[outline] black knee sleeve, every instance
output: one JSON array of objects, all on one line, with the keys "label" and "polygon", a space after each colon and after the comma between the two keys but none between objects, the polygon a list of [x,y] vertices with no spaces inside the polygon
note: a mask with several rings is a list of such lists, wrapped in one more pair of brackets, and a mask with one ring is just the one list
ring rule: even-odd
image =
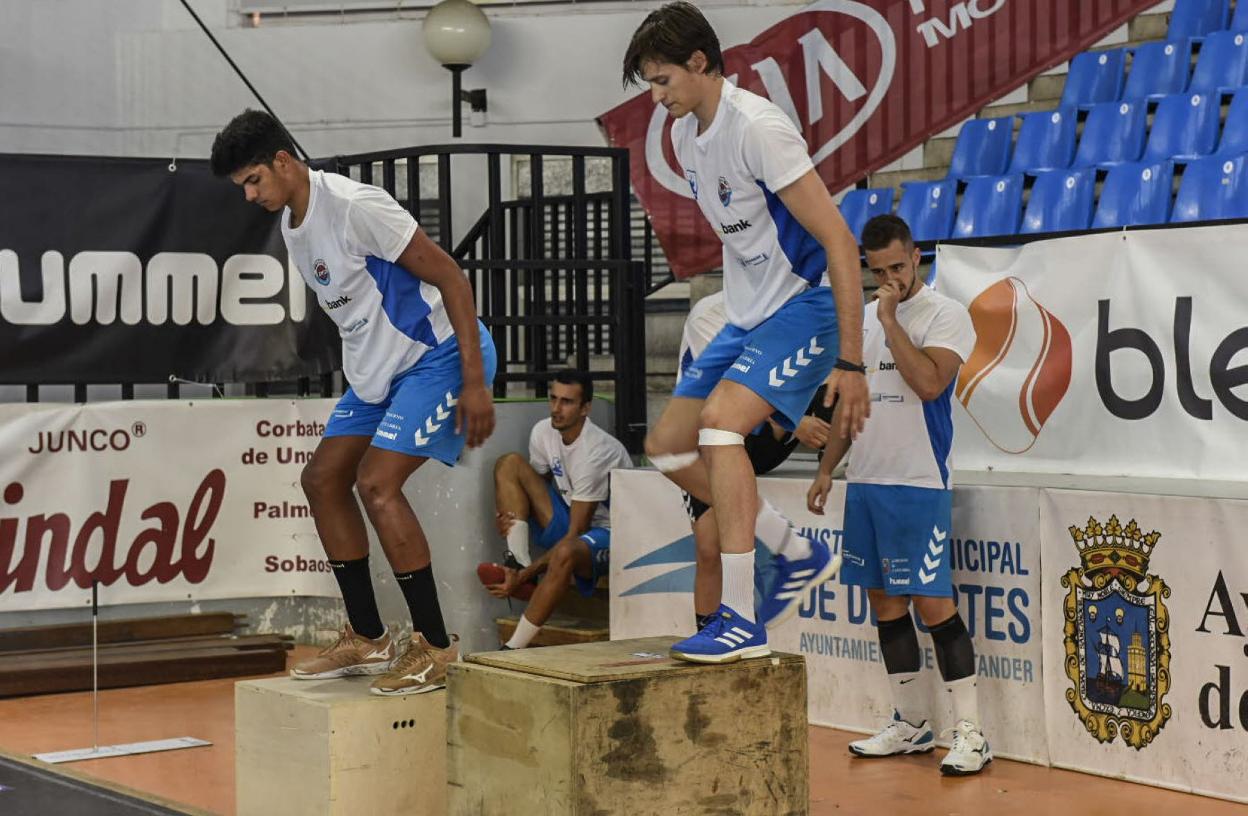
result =
[{"label": "black knee sleeve", "polygon": [[878,633],[883,659],[887,673],[892,674],[918,672],[921,667],[921,659],[916,630],[911,617],[908,613],[897,619],[891,620],[880,620],[878,624]]},{"label": "black knee sleeve", "polygon": [[930,633],[934,642],[937,661],[942,677],[947,682],[952,682],[975,674],[974,648],[969,634],[959,613],[955,612],[950,618],[930,628]]},{"label": "black knee sleeve", "polygon": [[709,505],[701,501],[687,492],[682,492],[684,500],[685,508],[690,519],[691,523],[695,523],[710,509]]}]

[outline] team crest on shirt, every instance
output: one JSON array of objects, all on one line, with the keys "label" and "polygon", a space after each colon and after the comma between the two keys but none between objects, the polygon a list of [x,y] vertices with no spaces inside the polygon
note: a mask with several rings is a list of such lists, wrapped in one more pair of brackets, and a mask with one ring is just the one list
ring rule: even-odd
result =
[{"label": "team crest on shirt", "polygon": [[733,191],[726,177],[720,176],[718,179],[718,196],[723,207],[729,207],[732,198]]},{"label": "team crest on shirt", "polygon": [[1107,744],[1119,737],[1137,751],[1149,746],[1173,713],[1164,698],[1170,687],[1170,615],[1163,599],[1172,593],[1161,577],[1148,572],[1150,556],[1162,535],[1158,532],[1144,533],[1134,519],[1124,527],[1114,515],[1106,524],[1090,517],[1086,528],[1070,526],[1069,530],[1083,563],[1067,571],[1060,583],[1070,589],[1063,603],[1065,670],[1073,685],[1064,695],[1090,737]]},{"label": "team crest on shirt", "polygon": [[554,476],[559,477],[564,477],[564,471],[562,463],[559,457],[552,457],[551,471]]},{"label": "team crest on shirt", "polygon": [[694,199],[698,200],[698,180],[696,172],[691,170],[685,170],[685,176],[690,186]]},{"label": "team crest on shirt", "polygon": [[327,265],[325,261],[319,258],[314,261],[313,271],[315,280],[322,285],[327,285],[330,281],[330,273]]}]

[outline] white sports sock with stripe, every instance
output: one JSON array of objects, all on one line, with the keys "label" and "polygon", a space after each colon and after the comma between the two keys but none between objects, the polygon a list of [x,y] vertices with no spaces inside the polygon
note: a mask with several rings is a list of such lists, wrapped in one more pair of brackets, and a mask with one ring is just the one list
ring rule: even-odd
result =
[{"label": "white sports sock with stripe", "polygon": [[805,537],[798,534],[789,520],[782,515],[770,502],[759,496],[759,510],[756,521],[755,535],[771,554],[782,554],[790,560],[798,560],[810,557],[811,553],[810,543]]},{"label": "white sports sock with stripe", "polygon": [[721,553],[722,575],[722,602],[734,611],[751,622],[755,622],[754,589],[754,552],[747,553]]}]

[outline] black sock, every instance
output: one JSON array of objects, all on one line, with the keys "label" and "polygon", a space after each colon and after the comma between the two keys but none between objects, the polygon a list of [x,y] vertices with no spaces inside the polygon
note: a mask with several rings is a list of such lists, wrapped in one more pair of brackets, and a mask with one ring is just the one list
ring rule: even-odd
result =
[{"label": "black sock", "polygon": [[715,617],[714,613],[703,615],[695,614],[696,622],[696,631],[700,631]]},{"label": "black sock", "polygon": [[368,563],[369,559],[365,557],[360,559],[341,561],[330,560],[330,565],[339,585],[351,627],[357,634],[370,639],[376,639],[384,633],[385,628],[380,618],[376,602]]},{"label": "black sock", "polygon": [[955,612],[949,619],[929,628],[934,643],[937,661],[942,677],[947,682],[958,680],[975,674],[975,664],[973,643],[959,613]]},{"label": "black sock", "polygon": [[912,673],[920,670],[922,661],[916,632],[911,615],[907,612],[904,616],[891,620],[879,620],[878,625],[878,633],[884,665],[888,674]]},{"label": "black sock", "polygon": [[413,631],[422,633],[431,646],[441,649],[450,645],[439,604],[431,566],[421,569],[406,573],[395,573],[395,577],[404,596],[410,611],[413,623]]}]

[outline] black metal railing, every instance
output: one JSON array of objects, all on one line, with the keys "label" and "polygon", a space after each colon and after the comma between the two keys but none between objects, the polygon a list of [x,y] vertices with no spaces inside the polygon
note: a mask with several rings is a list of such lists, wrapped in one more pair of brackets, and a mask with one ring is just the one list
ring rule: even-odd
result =
[{"label": "black metal railing", "polygon": [[[337,172],[383,187],[427,225],[426,232],[467,271],[479,312],[497,347],[499,366],[493,389],[497,398],[514,394],[513,383],[534,396],[545,396],[554,371],[572,365],[614,385],[616,433],[632,451],[638,450],[645,425],[645,382],[644,299],[650,287],[646,265],[633,259],[634,212],[629,186],[627,151],[613,148],[503,145],[442,145],[337,157]],[[552,158],[567,166],[566,190],[547,195],[546,164]],[[475,218],[462,235],[455,231],[456,209],[468,209]],[[595,184],[606,189],[590,190],[586,179],[589,160],[604,166]],[[514,169],[527,164],[527,174]]]}]

